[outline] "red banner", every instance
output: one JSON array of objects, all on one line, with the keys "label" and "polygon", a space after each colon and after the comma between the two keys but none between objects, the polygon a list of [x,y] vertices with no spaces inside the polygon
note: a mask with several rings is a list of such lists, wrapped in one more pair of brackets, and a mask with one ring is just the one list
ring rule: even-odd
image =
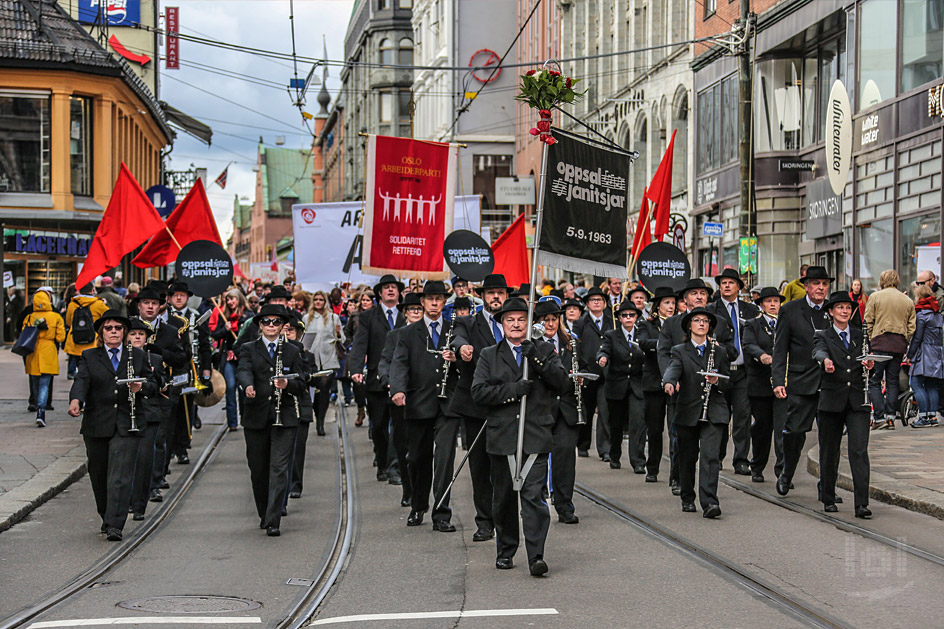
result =
[{"label": "red banner", "polygon": [[387,273],[430,279],[443,279],[449,276],[443,254],[443,240],[453,229],[456,159],[454,150],[447,144],[403,138],[371,135],[368,140],[367,159],[367,196],[364,219],[363,272],[375,275]]},{"label": "red banner", "polygon": [[176,36],[179,31],[179,7],[166,7],[166,32],[167,34],[165,52],[165,69],[179,69],[179,38]]}]

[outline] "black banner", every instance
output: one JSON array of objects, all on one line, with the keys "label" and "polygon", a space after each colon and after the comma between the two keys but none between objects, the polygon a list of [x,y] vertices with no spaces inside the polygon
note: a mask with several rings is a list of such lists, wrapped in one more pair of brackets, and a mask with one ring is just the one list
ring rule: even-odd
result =
[{"label": "black banner", "polygon": [[538,263],[567,270],[604,276],[626,277],[627,237],[626,233],[628,182],[630,163],[629,156],[555,129],[552,133],[557,142],[547,148],[547,170],[543,185],[543,210]]},{"label": "black banner", "polygon": [[644,287],[652,293],[656,288],[666,286],[677,292],[682,289],[691,277],[691,268],[687,258],[684,253],[672,244],[664,242],[654,242],[643,248],[636,263],[636,273]]},{"label": "black banner", "polygon": [[471,282],[480,282],[493,271],[495,264],[493,253],[487,242],[478,234],[469,230],[457,230],[450,233],[445,239],[443,247],[443,252],[446,263],[452,272],[461,278]]},{"label": "black banner", "polygon": [[226,250],[215,242],[207,240],[197,240],[186,245],[179,253],[175,264],[176,274],[179,279],[187,283],[190,290],[195,294],[204,298],[216,297],[224,292],[232,284],[234,269],[233,262]]}]

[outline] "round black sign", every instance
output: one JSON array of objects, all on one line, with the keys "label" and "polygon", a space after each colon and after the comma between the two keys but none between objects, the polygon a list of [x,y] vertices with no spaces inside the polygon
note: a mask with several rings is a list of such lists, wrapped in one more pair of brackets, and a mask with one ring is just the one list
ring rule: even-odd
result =
[{"label": "round black sign", "polygon": [[687,258],[683,252],[672,244],[661,242],[654,242],[644,248],[640,254],[636,263],[636,273],[644,287],[651,292],[659,287],[667,286],[678,292],[682,289],[691,276],[691,268]]},{"label": "round black sign", "polygon": [[214,241],[206,240],[197,240],[185,245],[178,255],[175,266],[178,279],[187,283],[190,290],[195,294],[204,298],[216,297],[221,294],[232,284],[234,269],[232,260],[224,248]]},{"label": "round black sign", "polygon": [[444,258],[450,270],[456,275],[470,282],[480,282],[493,271],[495,263],[494,257],[491,249],[487,242],[478,234],[469,230],[456,230],[449,234],[445,239],[443,247]]}]

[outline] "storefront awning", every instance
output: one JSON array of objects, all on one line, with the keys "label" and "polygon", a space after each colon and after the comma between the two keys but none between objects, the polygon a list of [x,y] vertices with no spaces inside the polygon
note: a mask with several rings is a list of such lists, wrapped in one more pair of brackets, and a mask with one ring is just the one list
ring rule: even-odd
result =
[{"label": "storefront awning", "polygon": [[161,105],[168,123],[176,127],[208,145],[211,145],[212,129],[207,125],[184,113],[163,101],[160,101]]}]

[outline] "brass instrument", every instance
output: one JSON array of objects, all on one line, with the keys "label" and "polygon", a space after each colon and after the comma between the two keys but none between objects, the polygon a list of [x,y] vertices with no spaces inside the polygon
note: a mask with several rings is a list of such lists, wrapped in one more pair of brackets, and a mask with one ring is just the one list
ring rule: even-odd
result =
[{"label": "brass instrument", "polygon": [[[705,398],[701,415],[698,422],[708,422],[708,411],[712,385],[706,378],[704,389]],[[714,372],[714,357],[717,344],[712,338],[708,338],[707,342],[710,346],[707,365],[705,372]]]},{"label": "brass instrument", "polygon": [[[276,378],[281,377],[283,373],[282,356],[284,340],[284,337],[280,336],[277,345],[275,363]],[[276,405],[275,412],[275,419],[273,426],[283,427],[281,420],[281,407],[282,389],[278,388],[275,388]]]},{"label": "brass instrument", "polygon": [[[131,426],[129,430],[131,432],[138,432],[139,430],[136,424],[136,417],[135,413],[136,405],[136,394],[132,392],[129,384],[128,392],[130,407],[130,418]],[[126,349],[127,353],[127,372],[126,376],[128,380],[134,380],[135,378],[133,364],[132,344],[129,342]]]}]

